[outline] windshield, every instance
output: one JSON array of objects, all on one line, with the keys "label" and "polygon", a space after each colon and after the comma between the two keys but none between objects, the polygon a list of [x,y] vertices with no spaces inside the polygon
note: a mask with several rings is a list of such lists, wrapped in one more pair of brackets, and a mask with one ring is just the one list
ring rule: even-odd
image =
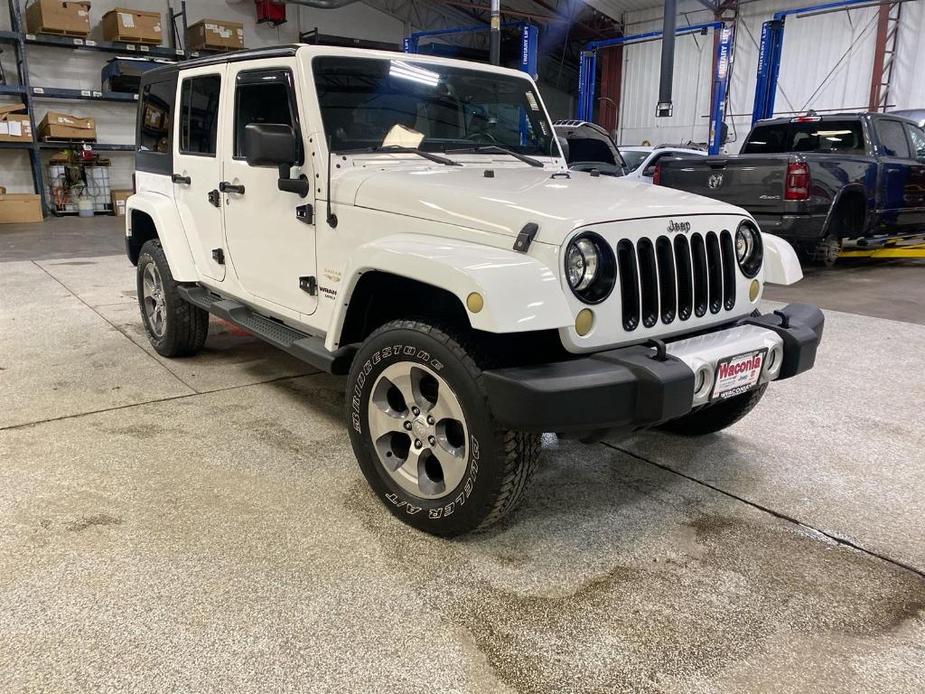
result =
[{"label": "windshield", "polygon": [[645,159],[649,156],[650,152],[642,151],[633,151],[621,150],[620,153],[624,160],[629,171],[633,171],[639,167]]},{"label": "windshield", "polygon": [[842,121],[825,119],[811,122],[779,123],[756,126],[750,134],[748,140],[741,151],[745,154],[804,152],[838,152],[865,153],[865,144],[860,121],[855,119]]},{"label": "windshield", "polygon": [[528,80],[487,71],[408,61],[403,59],[318,57],[313,60],[313,71],[326,137],[331,138],[333,151],[340,151],[388,146],[394,142],[411,145],[427,151],[441,151],[494,144],[527,155],[559,155],[553,144],[552,130],[535,90]]}]

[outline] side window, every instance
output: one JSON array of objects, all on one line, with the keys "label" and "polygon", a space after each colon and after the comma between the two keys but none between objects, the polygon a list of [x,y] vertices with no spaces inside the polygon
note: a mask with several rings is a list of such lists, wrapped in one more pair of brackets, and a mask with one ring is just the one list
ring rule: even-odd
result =
[{"label": "side window", "polygon": [[925,161],[925,130],[915,125],[907,124],[905,126],[912,145],[913,153],[913,157],[921,161]]},{"label": "side window", "polygon": [[876,120],[876,129],[884,155],[902,158],[910,158],[911,156],[908,143],[902,123],[898,121],[888,120]]},{"label": "side window", "polygon": [[233,150],[235,158],[244,158],[243,146],[245,126],[252,123],[269,123],[290,125],[298,136],[299,131],[290,72],[286,71],[257,71],[238,74],[235,98],[235,113]]},{"label": "side window", "polygon": [[221,79],[220,75],[206,75],[186,79],[182,82],[180,102],[180,138],[179,149],[181,153],[214,156],[216,152],[217,129]]},{"label": "side window", "polygon": [[139,120],[138,149],[145,152],[170,153],[170,137],[175,97],[176,82],[174,78],[162,81],[150,83],[146,85],[142,93]]}]

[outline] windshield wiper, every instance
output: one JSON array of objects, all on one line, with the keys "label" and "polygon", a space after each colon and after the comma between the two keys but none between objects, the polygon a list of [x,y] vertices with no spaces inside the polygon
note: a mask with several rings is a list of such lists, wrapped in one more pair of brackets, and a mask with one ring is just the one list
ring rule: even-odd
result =
[{"label": "windshield wiper", "polygon": [[534,167],[544,167],[543,163],[537,159],[497,145],[487,145],[485,146],[477,146],[455,149],[446,151],[447,154],[462,153],[496,153],[509,155]]},{"label": "windshield wiper", "polygon": [[411,147],[396,145],[389,145],[387,146],[381,146],[362,148],[337,152],[337,154],[379,153],[409,153],[416,154],[431,161],[449,166],[462,166],[462,164],[443,156]]}]

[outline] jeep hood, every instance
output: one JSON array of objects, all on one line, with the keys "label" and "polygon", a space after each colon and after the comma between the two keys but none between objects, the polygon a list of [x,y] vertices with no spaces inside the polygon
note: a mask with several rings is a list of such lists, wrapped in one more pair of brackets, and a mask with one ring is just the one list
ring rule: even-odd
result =
[{"label": "jeep hood", "polygon": [[357,167],[342,174],[335,182],[335,200],[365,208],[514,236],[530,221],[539,225],[538,241],[557,244],[572,230],[585,225],[638,218],[680,217],[698,214],[747,214],[739,208],[697,195],[625,179],[577,172],[553,177],[553,170],[524,166],[482,166],[469,164],[463,167],[370,169]]}]

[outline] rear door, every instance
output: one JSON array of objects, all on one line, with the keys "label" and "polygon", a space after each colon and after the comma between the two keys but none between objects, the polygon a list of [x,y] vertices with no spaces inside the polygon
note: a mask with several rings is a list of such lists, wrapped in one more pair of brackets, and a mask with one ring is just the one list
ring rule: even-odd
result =
[{"label": "rear door", "polygon": [[226,96],[224,113],[231,114],[232,125],[222,138],[223,179],[227,192],[222,196],[226,238],[235,273],[245,292],[274,305],[268,308],[307,315],[313,313],[317,304],[317,297],[302,288],[309,285],[300,279],[315,276],[315,227],[312,220],[297,217],[297,208],[311,203],[312,197],[301,198],[296,194],[278,190],[279,171],[276,167],[248,165],[244,153],[244,129],[250,123],[276,123],[292,126],[300,146],[299,160],[289,174],[296,179],[302,175],[314,182],[314,172],[306,158],[300,111],[303,100],[297,75],[297,62],[291,59],[260,60],[259,63],[229,63],[227,74],[229,90]]},{"label": "rear door", "polygon": [[907,187],[908,202],[911,207],[909,215],[909,225],[916,230],[925,230],[925,129],[910,123],[904,124],[909,140],[913,162],[910,167],[909,185]]},{"label": "rear door", "polygon": [[217,153],[221,125],[219,116],[225,65],[215,65],[180,71],[176,111],[174,138],[175,146],[173,180],[174,194],[180,217],[188,238],[196,266],[202,276],[221,281],[225,278],[223,231],[223,220],[217,188],[221,175],[222,162]]},{"label": "rear door", "polygon": [[897,119],[877,118],[873,121],[877,139],[880,168],[878,180],[878,203],[880,210],[882,223],[886,225],[888,233],[891,230],[901,231],[910,226],[915,215],[915,200],[914,183],[910,178],[914,161],[912,157],[910,144],[906,134],[903,121]]}]

